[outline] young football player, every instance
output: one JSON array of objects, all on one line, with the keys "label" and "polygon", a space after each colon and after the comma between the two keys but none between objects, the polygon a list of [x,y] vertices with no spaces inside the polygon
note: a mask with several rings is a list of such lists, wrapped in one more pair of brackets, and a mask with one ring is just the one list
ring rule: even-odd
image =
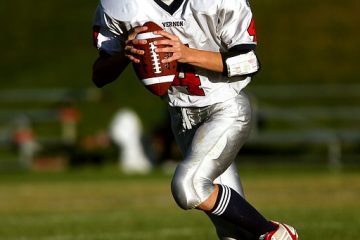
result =
[{"label": "young football player", "polygon": [[260,67],[255,51],[256,45],[256,37],[253,17],[248,1],[243,0],[101,0],[96,12],[94,24],[94,38],[100,54],[93,67],[93,82],[100,87],[115,80],[130,62],[138,63],[143,51],[136,48],[136,44],[145,44],[146,40],[137,40],[136,35],[148,29],[141,26],[148,21],[152,21],[163,27],[165,31],[157,31],[153,34],[165,36],[167,40],[158,40],[157,45],[166,45],[166,47],[157,49],[158,52],[169,52],[173,55],[164,62],[178,61],[178,74],[164,99],[167,103],[171,117],[173,134],[185,158],[177,166],[172,181],[172,194],[178,205],[184,209],[198,209],[204,211],[213,221],[220,239],[298,240],[297,234],[294,228],[284,224],[269,221],[245,200],[236,166],[234,161],[240,149],[247,139],[251,128],[251,109],[248,97],[242,90],[250,83],[252,75],[256,73]]}]

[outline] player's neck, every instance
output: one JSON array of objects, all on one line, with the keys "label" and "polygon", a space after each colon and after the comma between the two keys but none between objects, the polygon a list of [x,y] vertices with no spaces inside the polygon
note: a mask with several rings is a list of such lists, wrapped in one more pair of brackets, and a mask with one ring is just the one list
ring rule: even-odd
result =
[{"label": "player's neck", "polygon": [[167,5],[169,5],[175,0],[160,0]]}]

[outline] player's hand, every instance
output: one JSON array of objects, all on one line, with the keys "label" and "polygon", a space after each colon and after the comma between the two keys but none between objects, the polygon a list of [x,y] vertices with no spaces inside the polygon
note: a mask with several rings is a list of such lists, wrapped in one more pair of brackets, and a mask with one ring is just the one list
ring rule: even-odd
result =
[{"label": "player's hand", "polygon": [[147,42],[146,40],[142,40],[136,39],[136,36],[140,33],[145,31],[149,28],[145,26],[140,26],[142,27],[136,27],[131,31],[125,44],[125,56],[129,58],[131,62],[139,63],[140,61],[138,54],[139,55],[143,55],[144,53],[144,51],[136,48],[135,46],[137,45],[146,44]]},{"label": "player's hand", "polygon": [[155,44],[158,45],[165,45],[165,47],[158,48],[157,47],[156,52],[161,52],[172,53],[172,56],[162,61],[164,63],[168,63],[173,61],[177,61],[183,63],[188,63],[189,49],[185,44],[184,45],[181,41],[176,35],[169,33],[165,31],[155,31],[154,34],[162,35],[163,36],[167,38],[168,39],[156,41]]}]

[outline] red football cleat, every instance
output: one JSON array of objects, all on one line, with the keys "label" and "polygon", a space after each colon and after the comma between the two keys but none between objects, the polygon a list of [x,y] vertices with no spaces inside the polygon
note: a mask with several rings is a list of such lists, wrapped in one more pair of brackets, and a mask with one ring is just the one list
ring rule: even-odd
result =
[{"label": "red football cleat", "polygon": [[273,222],[276,226],[277,224],[277,229],[266,234],[261,236],[259,240],[298,240],[298,235],[295,229],[292,227],[288,225],[280,223],[274,222]]}]

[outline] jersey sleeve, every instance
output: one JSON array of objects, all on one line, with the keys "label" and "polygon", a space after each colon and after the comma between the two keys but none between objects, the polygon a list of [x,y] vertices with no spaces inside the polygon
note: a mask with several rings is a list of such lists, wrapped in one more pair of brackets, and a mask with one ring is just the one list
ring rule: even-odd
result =
[{"label": "jersey sleeve", "polygon": [[95,47],[100,50],[108,53],[112,55],[119,52],[123,51],[125,40],[124,34],[120,30],[118,26],[116,25],[116,21],[108,16],[99,4],[95,12],[93,23],[93,42]]},{"label": "jersey sleeve", "polygon": [[235,46],[240,45],[257,44],[256,33],[255,26],[251,9],[247,0],[230,0],[226,1],[222,1],[225,2],[219,11],[218,17],[219,15],[217,30],[218,28],[218,33],[224,45],[229,49]]}]

